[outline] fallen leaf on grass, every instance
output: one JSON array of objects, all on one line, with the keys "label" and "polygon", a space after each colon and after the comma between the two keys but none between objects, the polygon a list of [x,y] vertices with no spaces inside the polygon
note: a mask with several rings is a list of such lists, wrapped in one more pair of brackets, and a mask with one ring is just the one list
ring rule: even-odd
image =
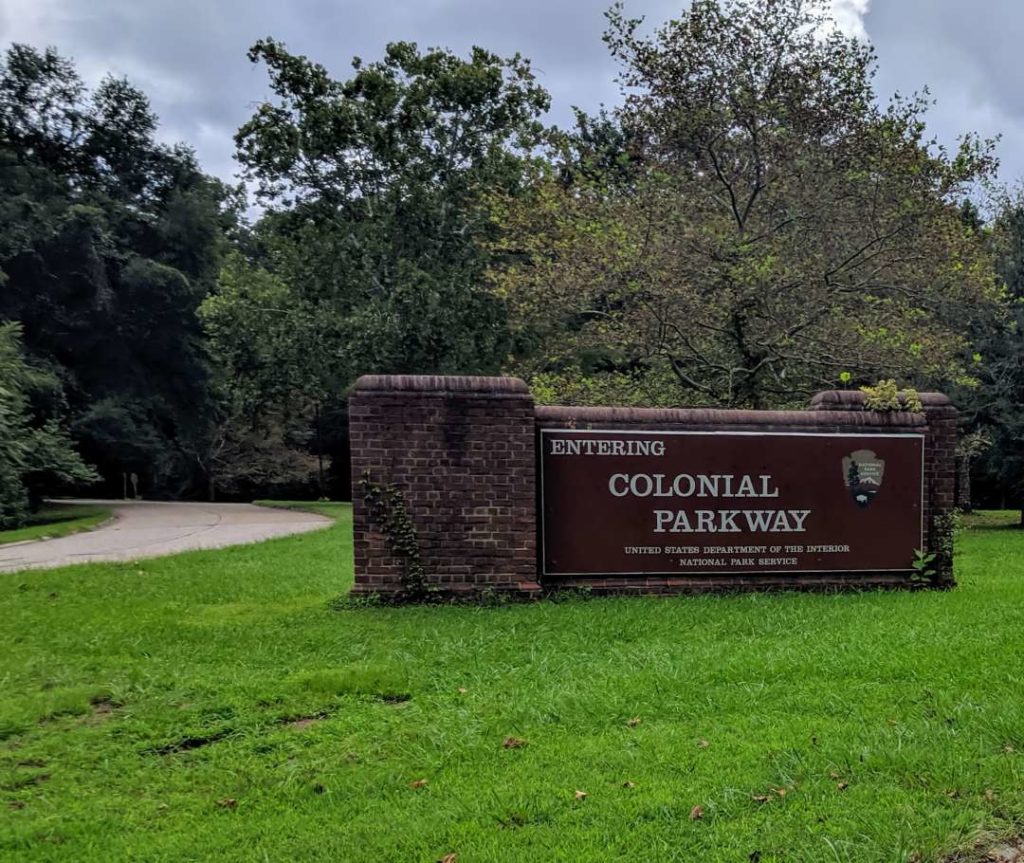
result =
[{"label": "fallen leaf on grass", "polygon": [[503,743],[503,747],[507,749],[512,749],[525,747],[527,745],[527,741],[513,736],[508,736]]},{"label": "fallen leaf on grass", "polygon": [[690,815],[690,820],[698,820],[702,819],[704,815],[704,811],[702,807],[697,805],[692,808]]},{"label": "fallen leaf on grass", "polygon": [[841,780],[841,774],[837,771],[833,770],[829,772],[829,775],[832,780]]},{"label": "fallen leaf on grass", "polygon": [[1013,746],[1009,744],[1005,744],[1003,748],[1003,752],[1006,753],[1013,753],[1015,750]]},{"label": "fallen leaf on grass", "polygon": [[627,726],[633,728],[637,727],[642,721],[642,717],[633,717],[626,722]]},{"label": "fallen leaf on grass", "polygon": [[410,787],[413,789],[418,789],[423,787],[428,784],[428,778],[421,778],[410,783]]},{"label": "fallen leaf on grass", "polygon": [[708,740],[702,739],[697,743],[698,747],[704,749],[708,749],[710,745]]},{"label": "fallen leaf on grass", "polygon": [[842,791],[846,790],[848,787],[848,782],[844,781],[837,782],[837,790]]},{"label": "fallen leaf on grass", "polygon": [[627,789],[631,789],[635,787],[635,783],[631,781],[627,781],[623,783],[622,787]]},{"label": "fallen leaf on grass", "polygon": [[772,798],[768,795],[752,795],[752,800],[758,803],[762,803],[763,804],[769,802]]},{"label": "fallen leaf on grass", "polygon": [[993,789],[985,789],[984,794],[984,799],[988,802],[994,802],[996,798],[996,795]]},{"label": "fallen leaf on grass", "polygon": [[787,792],[787,788],[778,788],[773,791],[780,797],[786,796]]},{"label": "fallen leaf on grass", "polygon": [[468,693],[468,689],[464,687],[459,687],[458,690],[459,694],[460,694],[464,695]]},{"label": "fallen leaf on grass", "polygon": [[217,806],[223,808],[232,810],[237,807],[237,800],[234,798],[220,798],[216,803]]},{"label": "fallen leaf on grass", "polygon": [[454,853],[451,853],[444,856],[437,861],[437,863],[457,863],[458,854]]},{"label": "fallen leaf on grass", "polygon": [[580,790],[576,790],[574,796],[577,801],[584,800],[588,796],[587,792]]}]

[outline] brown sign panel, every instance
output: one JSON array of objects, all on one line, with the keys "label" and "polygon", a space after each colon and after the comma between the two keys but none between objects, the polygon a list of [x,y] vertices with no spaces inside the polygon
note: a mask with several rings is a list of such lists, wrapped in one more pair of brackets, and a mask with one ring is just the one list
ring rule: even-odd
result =
[{"label": "brown sign panel", "polygon": [[912,434],[851,434],[621,431],[541,429],[542,564],[545,575],[649,575],[898,571],[910,569],[915,549],[922,547],[923,436]]}]

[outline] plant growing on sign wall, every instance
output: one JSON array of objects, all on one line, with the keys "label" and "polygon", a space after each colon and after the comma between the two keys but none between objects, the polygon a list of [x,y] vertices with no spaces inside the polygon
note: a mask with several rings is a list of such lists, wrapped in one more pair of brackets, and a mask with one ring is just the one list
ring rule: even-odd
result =
[{"label": "plant growing on sign wall", "polygon": [[865,394],[865,407],[870,410],[882,412],[897,412],[901,411],[918,412],[923,411],[923,405],[917,391],[912,388],[900,389],[894,379],[880,380],[875,386],[863,386],[859,389]]},{"label": "plant growing on sign wall", "polygon": [[358,482],[372,523],[376,524],[385,536],[390,552],[403,560],[404,570],[401,578],[403,599],[418,600],[427,598],[434,590],[427,582],[424,568],[421,558],[417,531],[408,512],[401,490],[394,483],[374,482],[367,470]]}]

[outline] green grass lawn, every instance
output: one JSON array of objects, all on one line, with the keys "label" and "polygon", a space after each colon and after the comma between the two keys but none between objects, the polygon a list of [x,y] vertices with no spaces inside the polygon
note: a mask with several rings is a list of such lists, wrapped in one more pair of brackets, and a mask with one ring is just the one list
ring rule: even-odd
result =
[{"label": "green grass lawn", "polygon": [[976,528],[963,536],[956,591],[580,600],[494,607],[330,608],[352,581],[349,508],[317,506],[339,518],[332,529],[263,544],[128,564],[86,566],[0,576],[0,858],[23,860],[435,861],[455,852],[459,861],[927,861],[1020,831],[1024,816],[1024,532]]},{"label": "green grass lawn", "polygon": [[53,503],[45,506],[31,516],[28,524],[24,527],[0,532],[0,545],[8,543],[60,537],[94,528],[111,518],[112,512],[109,507],[86,505]]}]

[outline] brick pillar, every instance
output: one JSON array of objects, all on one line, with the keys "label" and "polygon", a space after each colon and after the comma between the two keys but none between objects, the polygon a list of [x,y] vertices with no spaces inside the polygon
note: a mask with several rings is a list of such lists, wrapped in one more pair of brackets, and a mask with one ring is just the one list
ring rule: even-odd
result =
[{"label": "brick pillar", "polygon": [[929,504],[929,517],[927,525],[929,551],[935,552],[940,584],[944,586],[955,586],[953,556],[956,466],[956,449],[958,430],[958,412],[947,397],[938,393],[925,393],[921,395],[929,428],[925,458],[926,494]]},{"label": "brick pillar", "polygon": [[512,378],[417,376],[361,376],[350,399],[355,567],[355,594],[402,595],[409,556],[393,552],[392,539],[366,503],[367,488],[396,490],[416,533],[416,545],[427,584],[442,594],[464,594],[489,589],[520,594],[537,593],[534,404],[525,382]]},{"label": "brick pillar", "polygon": [[[955,508],[956,449],[958,412],[948,397],[940,393],[920,393],[925,423],[924,486],[925,550],[936,554],[937,585],[945,587],[953,586],[955,582],[953,567],[953,516]],[[828,391],[817,394],[812,401],[812,409],[823,411],[864,411],[865,394],[858,391]],[[885,413],[875,415],[884,419]]]}]

